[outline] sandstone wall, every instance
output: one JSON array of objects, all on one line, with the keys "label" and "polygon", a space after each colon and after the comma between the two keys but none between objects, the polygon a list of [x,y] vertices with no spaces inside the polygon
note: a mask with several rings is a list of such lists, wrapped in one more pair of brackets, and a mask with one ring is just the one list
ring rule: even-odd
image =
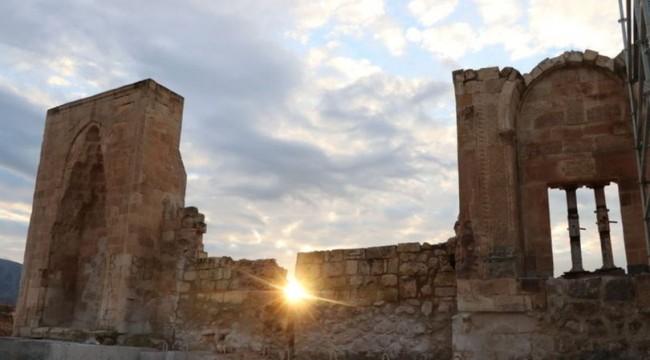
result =
[{"label": "sandstone wall", "polygon": [[281,286],[285,283],[286,271],[278,266],[274,260],[241,260],[235,261],[228,257],[210,257],[199,259],[186,267],[179,285],[179,302],[176,310],[175,343],[171,345],[176,349],[204,350],[239,353],[248,351],[261,352],[281,352],[286,346],[286,316],[282,291],[272,285]]},{"label": "sandstone wall", "polygon": [[21,282],[21,293],[17,306],[15,335],[28,336],[38,327],[56,327],[91,330],[113,330],[124,333],[147,333],[152,331],[151,319],[155,318],[157,287],[160,276],[156,255],[160,248],[160,235],[165,221],[172,218],[183,205],[185,189],[185,174],[178,147],[180,138],[183,98],[151,80],[143,81],[50,109],[47,115],[24,262],[25,270]]},{"label": "sandstone wall", "polygon": [[335,355],[339,358],[378,359],[387,354],[392,359],[402,359],[414,356],[446,359],[451,358],[451,320],[456,311],[456,279],[453,267],[453,244],[436,245],[412,243],[358,249],[323,251],[298,254],[296,276],[309,291],[320,299],[311,300],[302,308],[298,309],[295,328],[296,355],[308,358],[328,358]]}]

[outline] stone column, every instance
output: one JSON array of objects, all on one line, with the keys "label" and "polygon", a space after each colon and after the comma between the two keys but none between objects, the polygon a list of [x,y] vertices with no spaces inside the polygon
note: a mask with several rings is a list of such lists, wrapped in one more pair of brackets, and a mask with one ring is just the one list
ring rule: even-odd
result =
[{"label": "stone column", "polygon": [[565,187],[564,189],[566,193],[567,202],[569,230],[571,251],[572,269],[571,267],[570,273],[579,272],[584,272],[582,261],[580,238],[580,229],[578,209],[577,208],[576,187]]},{"label": "stone column", "polygon": [[595,196],[597,223],[600,238],[601,250],[603,262],[602,270],[614,269],[615,267],[613,257],[610,234],[610,230],[608,212],[604,190],[604,185],[594,185],[593,188]]}]

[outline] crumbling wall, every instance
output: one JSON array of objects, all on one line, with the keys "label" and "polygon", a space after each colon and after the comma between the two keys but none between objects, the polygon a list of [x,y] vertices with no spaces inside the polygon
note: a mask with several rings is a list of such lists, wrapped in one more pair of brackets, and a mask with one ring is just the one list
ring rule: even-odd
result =
[{"label": "crumbling wall", "polygon": [[286,337],[287,319],[283,304],[283,294],[280,288],[285,283],[286,271],[277,265],[275,259],[263,260],[233,260],[229,257],[210,257],[198,259],[186,267],[179,285],[179,302],[176,311],[176,328],[174,348],[196,350],[206,350],[218,352],[240,352],[251,351],[261,353],[281,352],[287,346]]},{"label": "crumbling wall", "polygon": [[[578,214],[574,201],[568,201],[579,187],[601,188],[612,182],[618,183],[628,273],[637,274],[649,269],[642,232],[642,214],[633,147],[634,142],[629,123],[630,113],[622,61],[588,50],[583,53],[574,51],[543,61],[528,74],[522,75],[515,69],[494,67],[475,70],[460,70],[453,73],[457,107],[460,206],[459,247],[457,251],[457,313],[453,322],[453,352],[456,359],[635,359],[648,357],[646,336],[647,306],[642,294],[647,293],[647,275],[619,275],[625,272],[612,266],[592,272],[583,271],[580,258]],[[560,188],[567,193],[567,214],[573,221],[565,241],[572,243],[572,268],[563,279],[552,279],[554,273],[548,199],[548,188]],[[609,230],[599,222],[601,239],[609,239]],[[607,246],[601,246],[604,260],[608,253]]]},{"label": "crumbling wall", "polygon": [[[650,278],[646,275],[632,276],[607,276],[578,279],[521,280],[513,283],[505,282],[489,289],[474,288],[475,293],[486,294],[483,301],[500,297],[496,293],[509,286],[518,287],[520,292],[527,293],[531,302],[517,305],[501,300],[493,300],[501,303],[501,312],[461,312],[454,324],[454,351],[458,359],[576,359],[647,359],[650,355],[650,285]],[[520,311],[524,307],[528,307],[528,311]],[[476,303],[480,310],[484,307]],[[488,295],[486,290],[493,293]]]},{"label": "crumbling wall", "polygon": [[48,110],[27,241],[20,295],[17,305],[14,334],[21,336],[40,336],[44,327],[84,330],[107,330],[132,334],[149,333],[153,331],[160,271],[157,255],[160,250],[160,238],[164,223],[183,207],[185,188],[185,173],[179,151],[183,98],[151,80],[145,80]]},{"label": "crumbling wall", "polygon": [[376,359],[388,354],[391,359],[425,356],[429,358],[451,358],[451,320],[456,311],[456,279],[453,267],[454,242],[436,245],[411,243],[362,249],[334,250],[298,254],[296,270],[297,279],[318,299],[308,300],[304,307],[297,308],[295,334],[296,354],[310,358],[337,358]]}]

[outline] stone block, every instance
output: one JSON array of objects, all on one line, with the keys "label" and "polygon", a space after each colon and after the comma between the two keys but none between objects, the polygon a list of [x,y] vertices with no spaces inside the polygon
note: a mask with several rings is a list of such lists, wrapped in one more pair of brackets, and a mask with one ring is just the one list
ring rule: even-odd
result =
[{"label": "stone block", "polygon": [[430,284],[426,284],[422,286],[420,290],[421,295],[425,297],[431,296],[433,294],[433,290]]},{"label": "stone block", "polygon": [[196,280],[197,276],[197,272],[195,271],[186,271],[183,275],[183,280],[189,281],[193,281]]},{"label": "stone block", "polygon": [[359,261],[355,260],[346,260],[345,263],[345,274],[349,275],[353,275],[357,274]]},{"label": "stone block", "polygon": [[231,283],[227,280],[218,280],[215,285],[215,289],[219,291],[224,291],[228,289],[229,287],[229,283]]},{"label": "stone block", "polygon": [[405,299],[416,298],[418,293],[417,283],[416,279],[408,277],[401,277],[399,283],[399,299]]},{"label": "stone block", "polygon": [[650,275],[643,274],[645,275],[639,275],[635,277],[636,285],[637,302],[640,307],[646,309],[650,309]]},{"label": "stone block", "polygon": [[190,283],[186,282],[181,282],[179,285],[179,292],[184,293],[189,292],[191,288],[191,287]]},{"label": "stone block", "polygon": [[379,290],[378,296],[382,299],[389,302],[394,302],[399,301],[399,292],[397,288],[385,288],[380,291]]},{"label": "stone block", "polygon": [[365,249],[350,249],[348,250],[344,250],[344,258],[350,260],[361,259],[365,258]]},{"label": "stone block", "polygon": [[418,262],[409,262],[400,264],[399,269],[399,274],[402,275],[411,276],[428,275],[428,267],[426,264]]},{"label": "stone block", "polygon": [[455,273],[451,272],[441,272],[443,273],[438,273],[436,277],[435,278],[434,283],[435,287],[450,286],[456,286],[456,277]]},{"label": "stone block", "polygon": [[388,258],[390,259],[386,259],[386,270],[385,268],[386,273],[393,274],[397,274],[399,271],[399,259],[397,258]]},{"label": "stone block", "polygon": [[497,67],[489,67],[480,69],[476,72],[477,74],[477,79],[480,81],[485,81],[499,78],[499,68]]},{"label": "stone block", "polygon": [[212,270],[212,279],[215,280],[219,280],[223,279],[223,268],[217,268]]},{"label": "stone block", "polygon": [[435,290],[435,296],[440,297],[455,297],[456,295],[456,287],[436,287]]},{"label": "stone block", "polygon": [[452,76],[454,83],[463,83],[465,80],[465,76],[463,68],[458,70],[454,70],[452,73]]},{"label": "stone block", "polygon": [[418,252],[422,249],[420,243],[414,242],[412,243],[401,243],[397,245],[397,251],[398,253],[403,252]]},{"label": "stone block", "polygon": [[297,279],[301,280],[303,279],[308,280],[312,280],[321,277],[321,269],[322,265],[317,263],[307,263],[305,264],[300,264],[296,265],[296,275]]},{"label": "stone block", "polygon": [[201,279],[206,279],[210,278],[211,273],[210,270],[209,270],[205,269],[207,270],[202,270],[198,271],[198,278]]},{"label": "stone block", "polygon": [[599,55],[598,52],[593,50],[587,49],[586,51],[585,49],[583,60],[586,64],[587,63],[593,64]]},{"label": "stone block", "polygon": [[577,299],[592,299],[592,300],[600,298],[600,293],[602,278],[600,277],[593,277],[595,278],[578,279],[574,279],[564,280],[564,285],[566,288],[566,293],[570,296]]},{"label": "stone block", "polygon": [[322,251],[316,251],[318,252],[302,253],[298,253],[297,256],[297,263],[298,265],[303,264],[319,264],[323,263],[324,259],[324,252]]},{"label": "stone block", "polygon": [[382,286],[387,287],[394,287],[398,285],[398,279],[397,275],[389,274],[381,276],[381,282]]},{"label": "stone block", "polygon": [[327,278],[324,280],[324,284],[327,289],[342,289],[346,287],[346,277],[342,276],[337,276],[339,277],[331,277]]},{"label": "stone block", "polygon": [[232,277],[232,271],[231,267],[224,267],[222,271],[223,280],[224,279],[231,279]]},{"label": "stone block", "polygon": [[226,291],[223,295],[223,302],[225,303],[236,304],[240,304],[245,300],[246,296],[246,292],[242,291]]},{"label": "stone block", "polygon": [[469,69],[464,71],[464,79],[466,82],[471,81],[477,79],[477,73],[475,70]]},{"label": "stone block", "polygon": [[323,276],[328,277],[342,276],[345,272],[345,263],[341,261],[342,262],[336,262],[324,263],[322,266],[322,272]]},{"label": "stone block", "polygon": [[614,70],[614,60],[606,56],[598,55],[595,61],[596,66],[598,66],[606,69],[613,72]]},{"label": "stone block", "polygon": [[371,270],[371,260],[360,260],[358,264],[358,274],[361,275],[366,275],[370,274]]},{"label": "stone block", "polygon": [[633,278],[613,278],[606,282],[604,290],[604,300],[607,302],[615,302],[630,301],[635,299],[636,295],[636,289]]},{"label": "stone block", "polygon": [[524,296],[514,295],[494,295],[493,299],[496,311],[515,312],[521,312],[526,311],[526,305]]},{"label": "stone block", "polygon": [[573,65],[578,65],[582,63],[583,59],[583,53],[578,51],[567,51],[562,55],[566,60],[567,63]]},{"label": "stone block", "polygon": [[433,310],[433,303],[430,301],[424,301],[421,306],[421,311],[424,316],[429,316],[432,314]]},{"label": "stone block", "polygon": [[506,81],[506,79],[504,78],[497,78],[499,79],[494,79],[487,81],[485,89],[487,93],[499,93],[501,92]]},{"label": "stone block", "polygon": [[366,258],[369,259],[391,258],[397,256],[396,246],[393,245],[389,246],[371,247],[366,249]]},{"label": "stone block", "polygon": [[324,261],[327,262],[335,262],[342,261],[344,258],[344,251],[342,250],[333,250],[325,252]]},{"label": "stone block", "polygon": [[349,285],[355,287],[357,287],[363,284],[364,282],[364,277],[359,275],[357,275],[349,277]]},{"label": "stone block", "polygon": [[379,275],[384,273],[384,260],[382,259],[375,259],[370,261],[370,273],[374,275]]}]

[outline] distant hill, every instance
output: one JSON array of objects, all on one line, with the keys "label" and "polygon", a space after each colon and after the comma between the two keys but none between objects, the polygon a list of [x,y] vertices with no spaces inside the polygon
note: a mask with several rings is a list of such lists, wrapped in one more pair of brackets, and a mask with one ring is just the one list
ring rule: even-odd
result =
[{"label": "distant hill", "polygon": [[19,263],[4,259],[0,259],[0,303],[8,303],[15,306],[17,300],[19,289],[21,275],[22,265]]}]

